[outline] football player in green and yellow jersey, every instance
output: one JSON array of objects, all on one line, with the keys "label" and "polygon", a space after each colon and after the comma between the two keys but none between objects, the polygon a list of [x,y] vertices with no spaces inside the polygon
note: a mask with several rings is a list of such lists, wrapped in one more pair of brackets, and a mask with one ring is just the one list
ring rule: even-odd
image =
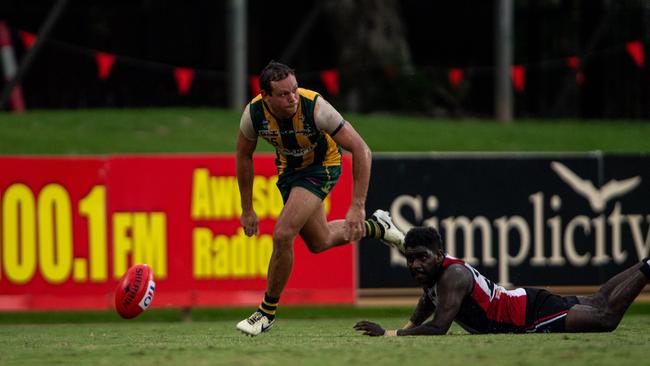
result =
[{"label": "football player in green and yellow jersey", "polygon": [[[294,70],[283,64],[271,61],[260,74],[261,93],[246,106],[241,118],[237,146],[237,174],[242,206],[241,224],[247,236],[256,235],[258,228],[258,218],[252,206],[253,156],[258,138],[263,138],[276,148],[276,161],[279,177],[277,185],[283,197],[284,206],[277,220],[273,234],[273,251],[269,265],[266,293],[260,307],[248,318],[238,323],[237,328],[246,334],[255,335],[268,330],[274,323],[276,310],[280,296],[290,276],[293,260],[293,240],[299,234],[310,250],[315,253],[365,237],[374,237],[403,251],[403,234],[395,228],[387,212],[379,210],[369,219],[365,221],[365,204],[371,168],[371,151],[362,138],[340,113],[316,92],[298,87]],[[342,148],[352,153],[353,177],[353,193],[352,202],[344,220],[327,221],[322,202],[336,183],[341,172]]]}]

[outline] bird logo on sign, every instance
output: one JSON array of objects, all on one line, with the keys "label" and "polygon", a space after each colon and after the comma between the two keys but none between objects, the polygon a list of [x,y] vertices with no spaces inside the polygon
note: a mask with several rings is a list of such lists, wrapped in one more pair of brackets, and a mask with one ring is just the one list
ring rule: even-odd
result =
[{"label": "bird logo on sign", "polygon": [[561,163],[555,161],[551,163],[551,167],[558,175],[565,182],[575,191],[586,198],[589,202],[592,209],[596,212],[602,212],[608,201],[615,197],[623,195],[636,188],[641,182],[640,176],[638,176],[622,180],[613,179],[606,183],[598,190],[591,181],[581,178],[567,167]]}]

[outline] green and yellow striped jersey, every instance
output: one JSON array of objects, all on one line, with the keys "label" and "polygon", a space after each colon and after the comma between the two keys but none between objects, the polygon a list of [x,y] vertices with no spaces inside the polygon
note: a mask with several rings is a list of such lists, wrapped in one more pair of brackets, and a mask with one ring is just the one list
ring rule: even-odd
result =
[{"label": "green and yellow striped jersey", "polygon": [[296,114],[291,119],[280,119],[273,115],[262,99],[260,94],[250,102],[250,114],[255,131],[258,136],[263,138],[276,148],[276,163],[279,174],[303,169],[311,165],[332,166],[341,165],[342,156],[341,149],[327,132],[317,128],[314,115],[316,102],[320,95],[308,89],[298,88],[300,100]]}]

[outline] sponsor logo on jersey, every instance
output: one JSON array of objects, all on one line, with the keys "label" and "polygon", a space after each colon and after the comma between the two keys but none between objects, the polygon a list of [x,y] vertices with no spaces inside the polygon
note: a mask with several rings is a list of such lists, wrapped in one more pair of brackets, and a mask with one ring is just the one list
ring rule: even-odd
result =
[{"label": "sponsor logo on jersey", "polygon": [[295,156],[299,157],[303,156],[308,153],[312,152],[316,147],[317,143],[314,144],[308,147],[299,149],[289,149],[280,147],[276,147],[278,152],[285,155]]},{"label": "sponsor logo on jersey", "polygon": [[260,129],[259,131],[259,135],[263,137],[276,137],[280,134],[279,130],[272,130],[264,129]]}]

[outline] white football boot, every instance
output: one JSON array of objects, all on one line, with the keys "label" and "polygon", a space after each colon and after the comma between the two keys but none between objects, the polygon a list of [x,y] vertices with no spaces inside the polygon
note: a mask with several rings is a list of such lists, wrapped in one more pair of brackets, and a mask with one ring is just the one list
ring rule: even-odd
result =
[{"label": "white football boot", "polygon": [[264,315],[260,311],[256,311],[248,318],[241,321],[237,324],[237,329],[246,334],[252,336],[258,335],[263,332],[269,331],[273,325],[276,319],[270,320]]},{"label": "white football boot", "polygon": [[375,221],[384,228],[384,233],[381,239],[382,242],[390,247],[394,247],[395,248],[402,253],[405,253],[405,249],[404,242],[405,235],[395,226],[388,212],[383,210],[376,210],[370,218]]}]

